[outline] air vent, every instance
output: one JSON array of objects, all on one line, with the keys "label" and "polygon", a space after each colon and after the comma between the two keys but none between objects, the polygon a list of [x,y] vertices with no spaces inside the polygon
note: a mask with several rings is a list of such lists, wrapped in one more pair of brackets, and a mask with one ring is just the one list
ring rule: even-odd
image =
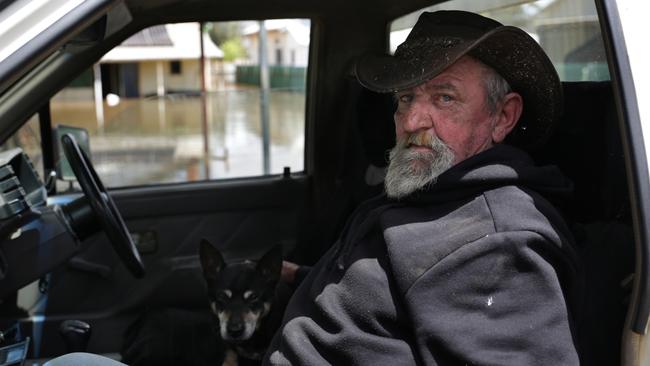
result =
[{"label": "air vent", "polygon": [[25,199],[25,192],[21,185],[11,165],[4,165],[0,167],[0,219],[3,220],[21,213],[29,207]]},{"label": "air vent", "polygon": [[14,216],[34,206],[44,206],[46,203],[46,191],[31,162],[20,148],[0,152],[0,221]]}]

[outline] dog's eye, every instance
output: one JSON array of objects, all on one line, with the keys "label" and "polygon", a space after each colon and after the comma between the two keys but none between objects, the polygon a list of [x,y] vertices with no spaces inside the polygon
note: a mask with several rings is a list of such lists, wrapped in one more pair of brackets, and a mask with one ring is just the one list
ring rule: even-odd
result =
[{"label": "dog's eye", "polygon": [[258,300],[259,298],[258,294],[252,291],[248,291],[244,293],[243,298],[248,302],[254,302]]},{"label": "dog's eye", "polygon": [[228,301],[230,299],[232,295],[231,291],[227,290],[223,291],[221,291],[216,294],[216,300],[223,303]]}]

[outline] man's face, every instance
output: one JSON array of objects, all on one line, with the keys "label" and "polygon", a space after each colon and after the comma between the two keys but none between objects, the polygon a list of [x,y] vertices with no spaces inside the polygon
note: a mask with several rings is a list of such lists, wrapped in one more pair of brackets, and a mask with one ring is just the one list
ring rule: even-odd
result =
[{"label": "man's face", "polygon": [[492,113],[487,106],[484,78],[487,72],[484,66],[470,56],[464,56],[436,77],[418,86],[398,92],[396,96],[398,104],[394,117],[395,121],[397,142],[396,146],[391,152],[389,165],[386,178],[386,191],[389,196],[398,198],[409,194],[427,184],[435,181],[438,175],[457,163],[491,147],[496,142],[500,142],[506,134],[494,132],[499,113]]},{"label": "man's face", "polygon": [[[483,80],[485,70],[479,62],[469,56],[465,56],[434,78],[416,87],[402,91],[397,94],[398,106],[394,116],[396,127],[396,135],[398,140],[413,134],[424,133],[439,138],[451,149],[454,155],[453,165],[486,149],[493,145],[492,133],[496,119],[490,113],[486,104],[486,93]],[[412,144],[406,148],[416,150],[428,150],[429,147]]]}]

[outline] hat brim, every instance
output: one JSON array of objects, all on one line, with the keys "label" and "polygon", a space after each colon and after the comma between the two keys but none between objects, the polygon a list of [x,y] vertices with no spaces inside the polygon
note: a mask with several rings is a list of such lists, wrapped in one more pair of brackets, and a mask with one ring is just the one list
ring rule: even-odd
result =
[{"label": "hat brim", "polygon": [[439,39],[424,39],[420,45],[416,42],[411,44],[412,50],[402,50],[399,56],[379,55],[368,55],[358,60],[355,72],[360,84],[371,90],[382,93],[395,92],[416,86],[435,77],[465,55],[470,55],[496,70],[510,85],[513,91],[519,93],[524,101],[524,110],[517,127],[510,133],[506,141],[510,143],[530,150],[538,147],[544,143],[551,133],[562,112],[562,90],[560,81],[553,65],[536,41],[521,29],[509,26],[500,26],[486,33],[478,39],[468,41],[460,38],[447,37]]}]

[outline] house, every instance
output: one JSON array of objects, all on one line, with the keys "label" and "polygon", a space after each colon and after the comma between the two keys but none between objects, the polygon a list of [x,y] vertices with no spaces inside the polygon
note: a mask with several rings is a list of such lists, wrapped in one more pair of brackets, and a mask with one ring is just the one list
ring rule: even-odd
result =
[{"label": "house", "polygon": [[[293,19],[274,19],[265,21],[264,25],[267,32],[267,58],[269,66],[283,66],[306,67],[308,63],[308,59],[310,35],[310,25],[309,20]],[[248,54],[247,64],[259,64],[259,22],[252,22],[242,30],[242,43]]]},{"label": "house", "polygon": [[[306,72],[308,61],[310,34],[310,21],[306,19],[276,19],[263,21],[266,32],[267,65],[269,69],[270,88],[275,89],[281,89],[289,91],[304,91],[306,82]],[[242,45],[247,53],[247,58],[239,62],[236,69],[236,80],[237,84],[260,85],[259,35],[260,31],[260,22],[250,22],[242,29]]]},{"label": "house", "polygon": [[[57,95],[54,100],[68,101],[77,100],[101,100],[110,94],[125,98],[133,98],[156,95],[161,96],[172,93],[198,94],[201,90],[201,45],[199,41],[199,23],[179,23],[153,26],[137,33],[103,56],[99,64],[88,70]],[[219,78],[222,67],[223,52],[215,45],[207,34],[203,33],[203,52],[205,59],[205,82],[207,91],[215,90],[224,81]]]},{"label": "house", "polygon": [[[201,89],[201,46],[199,38],[199,23],[178,23],[150,27],[136,34],[109,52],[100,59],[103,89],[103,95],[114,93],[122,97],[133,97],[153,95],[161,96],[168,93],[198,93]],[[213,76],[220,67],[223,53],[212,41],[206,33],[202,33],[205,68],[206,90],[210,91],[217,87],[219,81]]]}]

